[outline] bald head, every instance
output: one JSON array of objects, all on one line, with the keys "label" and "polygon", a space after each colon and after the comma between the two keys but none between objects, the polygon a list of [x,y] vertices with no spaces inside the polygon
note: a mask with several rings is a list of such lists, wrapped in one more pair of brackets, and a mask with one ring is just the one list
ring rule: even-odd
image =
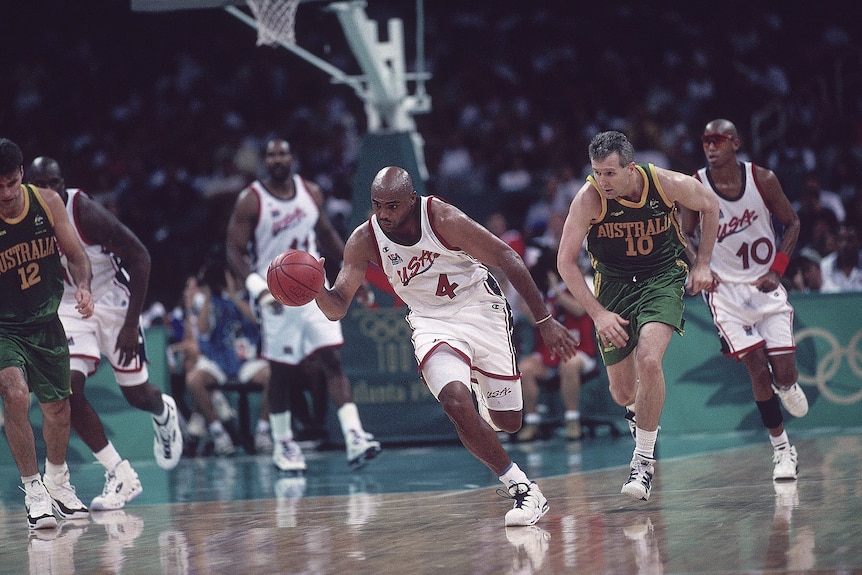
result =
[{"label": "bald head", "polygon": [[372,182],[371,189],[372,196],[377,195],[383,195],[392,196],[397,195],[408,196],[414,192],[412,180],[408,172],[402,168],[394,166],[390,166],[384,168],[379,171]]},{"label": "bald head", "polygon": [[33,184],[39,187],[52,189],[63,195],[65,191],[65,185],[61,170],[58,162],[50,157],[41,156],[34,159],[28,169],[28,181]]},{"label": "bald head", "polygon": [[735,139],[738,138],[738,133],[735,125],[730,121],[726,119],[716,119],[708,122],[704,130],[704,134],[723,134],[731,136]]}]

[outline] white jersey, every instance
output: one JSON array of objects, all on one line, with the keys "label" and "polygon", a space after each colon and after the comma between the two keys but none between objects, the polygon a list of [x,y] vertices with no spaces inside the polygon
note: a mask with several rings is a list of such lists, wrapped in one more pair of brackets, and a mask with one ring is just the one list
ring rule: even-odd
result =
[{"label": "white jersey", "polygon": [[431,222],[431,212],[435,204],[442,201],[438,197],[419,197],[421,213],[421,237],[414,245],[402,245],[388,238],[380,227],[375,216],[371,217],[370,222],[377,245],[379,262],[395,292],[409,307],[412,313],[424,316],[454,316],[466,305],[472,302],[477,296],[486,295],[494,291],[488,285],[490,274],[487,268],[470,255],[454,246],[447,245],[435,234]]},{"label": "white jersey", "polygon": [[84,320],[76,310],[75,288],[71,282],[66,257],[62,258],[66,274],[63,297],[57,311],[67,336],[70,355],[70,369],[89,376],[95,373],[101,360],[101,356],[105,356],[113,369],[116,381],[122,387],[139,385],[148,381],[148,371],[146,363],[146,352],[143,346],[144,338],[139,326],[140,352],[128,365],[121,366],[120,353],[116,348],[117,339],[124,324],[128,310],[130,291],[128,273],[122,266],[119,258],[99,244],[93,243],[82,231],[76,215],[75,206],[86,193],[78,189],[68,189],[66,207],[69,219],[90,260],[92,272],[91,293],[95,306],[93,316]]},{"label": "white jersey", "polygon": [[706,168],[701,168],[695,176],[717,197],[720,210],[717,239],[712,255],[710,267],[724,282],[749,283],[767,273],[774,259],[777,249],[776,235],[772,222],[772,215],[763,198],[755,174],[755,165],[750,162],[742,162],[743,192],[738,198],[728,199],[716,190]]},{"label": "white jersey", "polygon": [[253,270],[265,278],[269,264],[277,256],[289,249],[296,249],[308,252],[316,258],[320,257],[315,230],[321,210],[300,176],[294,174],[293,179],[295,194],[291,199],[281,199],[270,193],[260,181],[256,180],[249,187],[259,198],[259,217],[254,233],[254,243],[251,254]]},{"label": "white jersey", "polygon": [[[104,249],[102,245],[92,243],[82,232],[76,214],[76,203],[83,197],[90,197],[81,189],[67,189],[68,197],[66,204],[66,208],[69,219],[91,263],[92,275],[90,290],[94,302],[99,302],[106,294],[111,293],[114,297],[113,302],[116,306],[123,299],[127,305],[130,292],[129,287],[129,276],[123,268],[119,259],[116,255]],[[75,296],[76,288],[70,280],[71,276],[68,267],[68,260],[64,256],[62,259],[66,275],[66,280],[64,284],[63,302],[76,304]]]}]

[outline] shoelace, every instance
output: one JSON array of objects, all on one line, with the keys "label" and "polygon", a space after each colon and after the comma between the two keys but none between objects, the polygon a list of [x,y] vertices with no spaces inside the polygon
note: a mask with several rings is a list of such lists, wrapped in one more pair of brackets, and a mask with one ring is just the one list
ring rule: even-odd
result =
[{"label": "shoelace", "polygon": [[46,492],[32,493],[27,491],[25,487],[18,485],[19,489],[28,497],[30,498],[31,502],[35,502],[46,498],[50,500],[50,494]]},{"label": "shoelace", "polygon": [[102,495],[107,495],[116,492],[116,488],[114,486],[117,481],[116,475],[113,473],[108,471],[106,474],[106,481],[105,485],[103,489]]},{"label": "shoelace", "polygon": [[292,460],[299,459],[301,455],[301,451],[295,443],[283,443],[284,452],[286,459]]},{"label": "shoelace", "polygon": [[[507,499],[515,499],[515,508],[521,508],[530,492],[530,485],[526,483],[516,483],[518,484],[513,484],[508,488],[498,488],[495,492],[500,496]],[[513,487],[517,490],[514,494],[510,491]]]},{"label": "shoelace", "polygon": [[649,487],[650,482],[653,474],[646,470],[647,464],[642,463],[638,462],[635,467],[630,470],[629,482],[633,481],[638,480],[638,476],[641,475],[639,480],[645,487]]}]

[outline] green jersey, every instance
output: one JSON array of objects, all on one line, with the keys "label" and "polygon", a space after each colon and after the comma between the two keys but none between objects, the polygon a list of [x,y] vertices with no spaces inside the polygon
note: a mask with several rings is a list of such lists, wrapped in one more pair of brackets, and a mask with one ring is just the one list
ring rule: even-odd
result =
[{"label": "green jersey", "polygon": [[587,237],[587,247],[593,267],[600,276],[613,279],[637,282],[677,265],[686,246],[675,204],[669,201],[661,187],[652,164],[639,164],[635,167],[642,173],[645,184],[638,201],[632,201],[622,198],[606,199],[594,178],[589,175],[588,180],[597,191],[602,201],[602,214],[591,224]]},{"label": "green jersey", "polygon": [[64,287],[64,275],[54,231],[52,214],[34,187],[24,185],[24,199],[25,207],[21,216],[11,220],[0,217],[0,308],[0,329],[4,330],[41,324],[55,316],[61,299]]}]

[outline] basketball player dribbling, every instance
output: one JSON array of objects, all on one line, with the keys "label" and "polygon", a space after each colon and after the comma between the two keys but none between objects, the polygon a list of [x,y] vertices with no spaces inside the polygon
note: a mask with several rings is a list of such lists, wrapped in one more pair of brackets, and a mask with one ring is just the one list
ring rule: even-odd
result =
[{"label": "basketball player dribbling", "polygon": [[[500,267],[535,317],[542,337],[552,352],[566,359],[572,357],[577,340],[547,310],[542,295],[520,256],[506,243],[453,206],[435,197],[418,197],[409,174],[400,167],[388,167],[379,171],[371,184],[371,199],[374,215],[355,229],[346,242],[343,265],[331,290],[322,290],[315,300],[330,320],[342,319],[363,280],[369,263],[380,264],[395,292],[410,308],[407,320],[412,329],[415,355],[423,379],[453,424],[465,448],[499,477],[515,506],[505,516],[505,526],[527,526],[535,524],[548,510],[548,500],[504,450],[494,429],[514,433],[521,428],[523,401],[513,342],[511,308],[487,266]],[[474,405],[472,395],[475,389],[479,412]]]}]

